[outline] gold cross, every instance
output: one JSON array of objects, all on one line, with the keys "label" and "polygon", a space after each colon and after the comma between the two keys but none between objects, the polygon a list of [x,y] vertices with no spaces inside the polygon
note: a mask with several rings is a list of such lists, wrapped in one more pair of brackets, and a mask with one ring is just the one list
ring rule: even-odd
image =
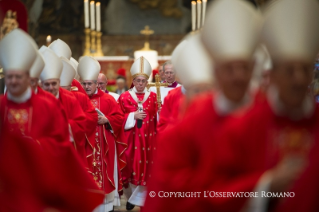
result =
[{"label": "gold cross", "polygon": [[154,32],[152,29],[151,31],[148,25],[146,25],[144,29],[140,31],[140,34],[145,35],[145,40],[144,47],[140,50],[147,51],[152,50],[150,49],[149,40],[149,36],[155,33]]},{"label": "gold cross", "polygon": [[162,83],[160,82],[160,78],[158,74],[156,74],[155,77],[155,83],[148,83],[147,88],[148,86],[148,90],[151,87],[156,87],[157,94],[157,98],[158,108],[162,107],[161,106],[161,100],[160,87],[163,86],[167,87],[170,84],[166,83]]}]

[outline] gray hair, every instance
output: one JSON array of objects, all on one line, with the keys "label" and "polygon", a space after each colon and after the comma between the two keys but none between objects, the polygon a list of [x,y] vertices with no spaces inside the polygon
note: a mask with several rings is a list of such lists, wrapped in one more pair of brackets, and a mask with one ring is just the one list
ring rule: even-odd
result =
[{"label": "gray hair", "polygon": [[[163,64],[163,72],[165,72],[165,66],[168,65],[173,65],[172,61],[169,60],[167,61]],[[175,73],[174,65],[173,68],[173,69]]]}]

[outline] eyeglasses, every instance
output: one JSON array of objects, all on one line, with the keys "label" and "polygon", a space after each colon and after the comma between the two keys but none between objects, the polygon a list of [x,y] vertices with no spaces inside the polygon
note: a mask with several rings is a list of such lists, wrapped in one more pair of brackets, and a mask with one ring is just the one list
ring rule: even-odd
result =
[{"label": "eyeglasses", "polygon": [[87,82],[89,83],[82,82],[81,85],[85,87],[88,86],[90,87],[94,84],[91,82]]},{"label": "eyeglasses", "polygon": [[143,84],[147,82],[147,80],[143,80],[137,79],[139,80],[134,80],[135,82],[140,83],[142,82]]},{"label": "eyeglasses", "polygon": [[106,83],[102,82],[100,83],[97,84],[99,85],[104,85]]}]

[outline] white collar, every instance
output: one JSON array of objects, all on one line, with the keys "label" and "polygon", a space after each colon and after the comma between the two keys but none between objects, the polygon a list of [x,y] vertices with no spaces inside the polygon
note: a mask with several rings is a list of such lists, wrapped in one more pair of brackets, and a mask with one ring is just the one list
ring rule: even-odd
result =
[{"label": "white collar", "polygon": [[96,87],[96,91],[93,93],[96,94],[98,93],[98,89]]},{"label": "white collar", "polygon": [[135,93],[143,93],[147,92],[147,91],[146,87],[143,92],[138,92],[136,88],[135,87],[134,85],[133,90]]},{"label": "white collar", "polygon": [[38,88],[36,87],[34,91],[35,94],[39,93],[38,92]]},{"label": "white collar", "polygon": [[267,92],[267,99],[272,110],[276,115],[280,116],[284,116],[288,117],[293,120],[299,120],[303,118],[308,118],[313,115],[314,111],[314,103],[310,96],[306,96],[306,97],[303,102],[302,107],[302,112],[301,116],[299,116],[294,113],[289,114],[285,112],[284,105],[279,96],[279,93],[277,89],[274,85],[270,85]]},{"label": "white collar", "polygon": [[213,104],[216,112],[218,115],[224,116],[229,114],[239,108],[245,105],[249,102],[250,102],[250,98],[249,95],[246,94],[243,99],[239,103],[235,103],[228,99],[227,98],[222,92],[218,92],[213,100]]},{"label": "white collar", "polygon": [[28,87],[27,89],[21,96],[17,97],[12,96],[9,92],[8,90],[7,94],[7,98],[12,101],[16,103],[23,103],[29,100],[30,99],[32,94],[31,87]]},{"label": "white collar", "polygon": [[57,99],[59,99],[59,91],[56,96]]}]

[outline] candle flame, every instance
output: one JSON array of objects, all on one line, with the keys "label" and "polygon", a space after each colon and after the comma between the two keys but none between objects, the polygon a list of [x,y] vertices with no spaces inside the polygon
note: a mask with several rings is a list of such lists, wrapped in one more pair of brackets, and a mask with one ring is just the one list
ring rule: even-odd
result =
[{"label": "candle flame", "polygon": [[100,6],[100,2],[98,2],[97,1],[96,6]]},{"label": "candle flame", "polygon": [[194,5],[196,5],[196,2],[194,1],[190,2]]},{"label": "candle flame", "polygon": [[91,0],[90,4],[94,4],[96,2],[92,1]]}]

